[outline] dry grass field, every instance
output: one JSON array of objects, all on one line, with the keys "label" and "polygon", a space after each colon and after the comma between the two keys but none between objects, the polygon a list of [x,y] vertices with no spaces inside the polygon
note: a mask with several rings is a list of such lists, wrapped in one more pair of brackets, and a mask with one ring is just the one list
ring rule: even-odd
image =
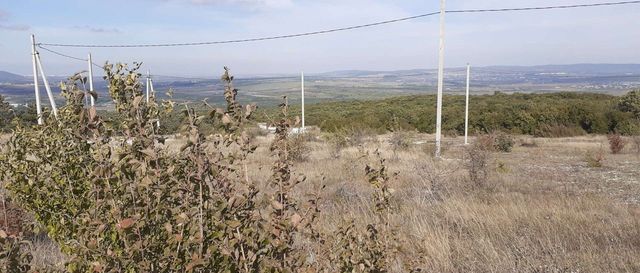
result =
[{"label": "dry grass field", "polygon": [[[491,153],[488,162],[489,176],[485,185],[476,187],[469,179],[462,138],[447,138],[443,160],[433,160],[428,144],[414,145],[394,153],[389,141],[391,134],[364,140],[360,147],[350,147],[341,151],[339,159],[332,156],[330,147],[322,141],[309,142],[311,151],[307,160],[297,164],[295,170],[307,176],[308,183],[301,185],[300,193],[313,190],[324,184],[321,226],[328,235],[342,222],[351,219],[364,223],[373,221],[371,194],[364,176],[364,165],[375,160],[371,152],[378,149],[387,160],[389,171],[399,173],[393,184],[395,213],[393,222],[404,245],[400,255],[420,257],[420,263],[431,272],[640,272],[640,158],[630,144],[622,154],[612,155],[608,152],[607,139],[603,136],[551,139],[520,138],[511,153]],[[269,160],[267,149],[261,148],[254,156],[253,176],[257,179],[268,174],[269,170],[260,170]],[[606,154],[602,167],[590,167],[585,159],[586,153],[596,153],[600,149]],[[420,143],[434,139],[429,135],[412,135],[412,143]],[[262,142],[268,142],[267,138],[257,138]],[[399,265],[394,271],[401,271]]]},{"label": "dry grass field", "polygon": [[[320,224],[321,231],[330,237],[340,224],[352,220],[363,225],[374,220],[372,190],[365,180],[365,165],[376,160],[373,151],[380,150],[390,173],[398,173],[391,184],[394,190],[392,223],[402,247],[398,251],[398,256],[414,260],[429,272],[640,272],[640,156],[631,141],[621,154],[610,154],[606,136],[591,136],[552,139],[517,137],[512,153],[489,152],[486,169],[489,175],[483,183],[474,183],[469,179],[468,156],[462,138],[446,138],[443,159],[435,160],[432,156],[432,135],[406,134],[408,147],[391,146],[394,135],[388,135],[363,137],[358,144],[337,150],[319,136],[311,135],[305,144],[308,149],[294,167],[294,171],[307,177],[307,181],[298,186],[297,195],[319,191],[322,198]],[[250,157],[249,176],[252,182],[266,188],[264,179],[270,175],[271,158],[268,149],[272,136],[255,136],[259,149]],[[47,240],[40,240],[34,245],[38,250],[34,262],[43,264],[60,262],[63,258]],[[602,167],[596,167],[589,163],[588,157],[603,154]],[[390,272],[404,272],[400,261],[391,265]],[[182,140],[168,141],[170,150],[178,147]]]}]

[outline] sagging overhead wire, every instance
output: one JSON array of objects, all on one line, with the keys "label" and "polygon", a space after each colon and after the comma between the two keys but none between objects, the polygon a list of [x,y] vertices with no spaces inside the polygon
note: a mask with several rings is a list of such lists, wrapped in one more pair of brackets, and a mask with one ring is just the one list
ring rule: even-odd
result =
[{"label": "sagging overhead wire", "polygon": [[[440,13],[438,12],[432,12],[413,16],[395,19],[360,25],[309,32],[294,34],[282,35],[265,37],[230,40],[199,42],[169,43],[143,44],[114,44],[110,45],[104,44],[73,44],[51,43],[39,43],[38,45],[57,47],[95,48],[131,48],[162,47],[193,46],[251,42],[282,39],[325,34],[330,33],[371,27],[399,22],[432,16]],[[449,10],[447,13],[473,13],[496,12],[530,11],[541,10],[564,9],[594,7],[612,6],[634,4],[640,4],[640,1],[628,1],[610,2],[586,4],[548,6],[514,8],[484,9]]]},{"label": "sagging overhead wire", "polygon": [[[370,27],[394,23],[432,16],[440,13],[438,12],[434,12],[424,14],[372,23],[347,27],[295,34],[245,39],[220,41],[206,42],[182,43],[152,44],[107,45],[89,44],[85,45],[81,44],[67,44],[45,43],[37,43],[38,48],[63,57],[81,61],[88,61],[88,59],[80,58],[55,51],[43,46],[60,47],[93,48],[122,48],[151,47],[164,47],[187,46],[224,44],[262,41],[309,36]],[[628,1],[612,2],[585,4],[549,6],[514,8],[484,9],[450,10],[446,13],[474,13],[497,12],[530,11],[541,10],[564,9],[609,6],[636,4],[640,4],[640,0],[636,1]],[[97,67],[101,68],[103,67],[93,62],[92,64]]]},{"label": "sagging overhead wire", "polygon": [[[63,53],[58,52],[42,46],[43,45],[37,44],[37,47],[44,50],[56,55],[63,57],[72,59],[80,61],[88,62],[88,59],[71,56]],[[92,62],[92,65],[97,67],[99,68],[103,68],[102,66],[97,64],[94,62]]]}]

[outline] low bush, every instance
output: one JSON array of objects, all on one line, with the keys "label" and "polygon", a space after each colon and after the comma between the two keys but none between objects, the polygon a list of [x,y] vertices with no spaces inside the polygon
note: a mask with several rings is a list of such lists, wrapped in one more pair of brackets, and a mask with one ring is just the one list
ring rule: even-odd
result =
[{"label": "low bush", "polygon": [[505,133],[499,132],[494,132],[490,134],[484,134],[477,137],[474,145],[477,149],[481,149],[487,151],[511,152],[515,141],[512,136]]},{"label": "low bush", "polygon": [[609,144],[610,149],[613,154],[617,154],[621,153],[626,145],[626,141],[620,134],[614,133],[613,134],[609,134],[607,138],[608,138]]},{"label": "low bush", "polygon": [[600,148],[599,150],[594,151],[590,151],[585,154],[585,158],[584,159],[588,166],[594,168],[600,168],[604,166],[605,154],[604,149]]},{"label": "low bush", "polygon": [[409,132],[403,131],[397,131],[392,133],[388,141],[394,154],[397,154],[397,152],[406,150],[410,148],[412,144],[413,134]]},{"label": "low bush", "polygon": [[496,150],[502,152],[511,152],[514,144],[514,140],[510,135],[503,133],[499,132],[495,134],[494,140],[494,144],[493,144]]},{"label": "low bush", "polygon": [[307,139],[304,134],[298,134],[288,138],[287,145],[289,156],[293,161],[302,162],[307,161],[309,158],[312,150],[307,143]]},{"label": "low bush", "polygon": [[465,158],[466,156],[465,164],[469,177],[474,186],[479,187],[485,187],[487,184],[487,179],[489,174],[489,170],[490,152],[486,148],[485,143],[478,142],[465,148]]}]

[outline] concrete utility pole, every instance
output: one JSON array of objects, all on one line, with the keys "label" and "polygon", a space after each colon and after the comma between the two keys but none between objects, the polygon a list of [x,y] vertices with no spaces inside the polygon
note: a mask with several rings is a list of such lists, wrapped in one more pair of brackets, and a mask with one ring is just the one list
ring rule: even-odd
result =
[{"label": "concrete utility pole", "polygon": [[440,29],[439,56],[438,79],[437,107],[436,122],[436,146],[435,157],[440,159],[441,151],[441,133],[442,111],[443,82],[444,72],[444,58],[445,40],[444,42],[445,34],[445,0],[440,0]]},{"label": "concrete utility pole", "polygon": [[150,72],[148,69],[147,73],[146,84],[146,102],[149,103],[150,99]]},{"label": "concrete utility pole", "polygon": [[42,63],[40,57],[40,55],[36,52],[35,56],[37,61],[38,67],[42,75],[42,79],[48,96],[51,107],[52,112],[57,119],[57,108],[55,100],[48,81],[46,77],[46,74],[43,69]]},{"label": "concrete utility pole", "polygon": [[[89,90],[92,94],[94,91],[93,78],[92,65],[93,67],[92,56],[90,52],[88,55],[88,71],[89,75],[88,79],[89,83]],[[94,95],[90,95],[90,105],[91,107],[95,106],[95,100],[93,96]]]},{"label": "concrete utility pole", "polygon": [[468,133],[469,113],[469,101],[470,81],[470,66],[471,65],[467,64],[467,69],[466,88],[466,92],[465,113],[465,145],[468,145]]},{"label": "concrete utility pole", "polygon": [[301,99],[302,107],[301,105],[302,118],[302,122],[301,131],[304,132],[305,132],[306,129],[305,124],[305,95],[304,97],[305,91],[305,87],[304,72],[302,72],[301,75]]},{"label": "concrete utility pole", "polygon": [[38,72],[37,67],[36,52],[36,48],[35,37],[32,33],[31,37],[32,49],[32,55],[33,73],[34,87],[36,102],[36,108],[38,120],[38,124],[41,125],[43,124],[42,113],[40,97],[38,81]]}]

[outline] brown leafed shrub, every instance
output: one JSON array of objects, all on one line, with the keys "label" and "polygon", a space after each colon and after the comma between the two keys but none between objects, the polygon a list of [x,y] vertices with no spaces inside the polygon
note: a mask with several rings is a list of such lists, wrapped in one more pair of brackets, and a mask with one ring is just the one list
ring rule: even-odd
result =
[{"label": "brown leafed shrub", "polygon": [[482,134],[477,137],[475,143],[471,146],[477,149],[479,149],[487,151],[495,151],[494,142],[495,144],[495,136],[492,134]]},{"label": "brown leafed shrub", "polygon": [[477,149],[481,149],[487,151],[511,152],[515,141],[511,136],[505,133],[501,132],[494,132],[494,133],[482,135],[478,136],[474,145]]},{"label": "brown leafed shrub", "polygon": [[609,134],[607,138],[608,138],[609,144],[610,149],[613,154],[620,154],[626,145],[626,141],[620,134],[614,133],[613,134]]},{"label": "brown leafed shrub", "polygon": [[[275,159],[272,178],[268,179],[274,190],[261,193],[272,200],[268,205],[259,205],[256,199],[259,191],[247,175],[246,158],[257,148],[252,145],[243,125],[255,110],[253,105],[242,106],[236,100],[237,91],[233,86],[233,78],[226,69],[223,77],[226,108],[212,110],[206,115],[199,115],[194,109],[184,105],[186,143],[175,155],[161,149],[164,138],[157,134],[156,120],[174,109],[171,100],[158,103],[153,99],[145,103],[137,64],[131,70],[123,64],[104,66],[110,94],[116,106],[119,124],[109,124],[98,115],[95,108],[85,108],[83,104],[84,93],[78,86],[85,79],[77,75],[61,86],[68,105],[61,108],[57,120],[49,115],[44,126],[18,128],[1,155],[0,176],[16,202],[30,212],[69,258],[65,268],[70,272],[290,272],[297,268],[303,268],[306,260],[294,240],[304,236],[308,221],[296,199],[289,195],[293,187],[305,179],[292,179],[287,147],[287,131],[291,123],[285,116],[277,123],[278,133],[272,149]],[[206,140],[199,127],[205,121],[218,128],[210,140]],[[5,263],[14,261],[6,256],[0,260]]]},{"label": "brown leafed shrub", "polygon": [[[289,131],[297,123],[289,118],[286,99],[281,106],[281,116],[272,124],[276,129],[274,139],[269,148],[272,158],[271,174],[256,181],[250,179],[248,162],[257,147],[253,145],[246,124],[256,109],[254,105],[241,105],[236,99],[237,91],[227,68],[223,75],[225,107],[209,109],[204,113],[182,104],[184,145],[177,151],[169,151],[164,144],[165,140],[158,132],[157,119],[174,112],[175,103],[168,101],[144,100],[138,66],[105,65],[106,79],[116,110],[116,118],[109,121],[102,118],[94,107],[86,108],[83,102],[85,93],[80,87],[86,79],[77,74],[60,87],[68,103],[61,108],[57,119],[47,115],[43,126],[18,127],[0,156],[0,178],[15,202],[34,216],[39,225],[66,255],[65,272],[364,272],[386,272],[400,262],[398,252],[407,242],[399,242],[398,229],[391,224],[390,216],[398,210],[392,204],[391,180],[398,174],[391,174],[377,152],[378,161],[365,167],[365,176],[372,189],[374,219],[364,224],[349,220],[330,236],[322,233],[315,223],[320,211],[318,194],[306,195],[302,202],[296,187],[307,179],[293,170],[297,141],[304,142],[304,136],[290,138]],[[54,272],[58,268],[31,269],[28,242],[0,231],[0,272]],[[345,136],[346,145],[361,142]],[[202,130],[205,126],[212,134],[206,137]],[[258,191],[259,183],[269,186]]]},{"label": "brown leafed shrub", "polygon": [[486,186],[489,173],[489,168],[490,152],[486,148],[485,143],[481,142],[478,142],[468,147],[466,147],[465,152],[466,159],[465,164],[470,180],[474,185],[478,187],[482,187]]}]

